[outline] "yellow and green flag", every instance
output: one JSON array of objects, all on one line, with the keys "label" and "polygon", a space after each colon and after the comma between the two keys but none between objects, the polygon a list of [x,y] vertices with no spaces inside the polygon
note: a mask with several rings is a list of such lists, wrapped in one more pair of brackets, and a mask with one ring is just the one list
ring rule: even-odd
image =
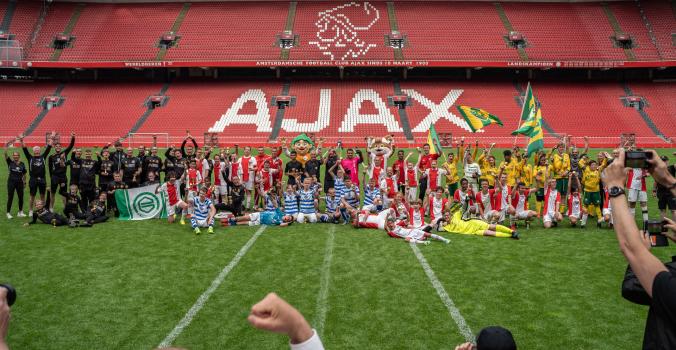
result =
[{"label": "yellow and green flag", "polygon": [[486,126],[493,124],[503,126],[503,124],[498,117],[487,112],[487,111],[480,108],[476,108],[467,106],[458,106],[457,108],[458,110],[474,133]]},{"label": "yellow and green flag", "polygon": [[430,154],[441,154],[442,150],[439,138],[435,128],[434,125],[431,125],[429,131],[428,130],[427,142],[425,142],[429,145],[430,149]]},{"label": "yellow and green flag", "polygon": [[527,148],[527,156],[529,156],[533,153],[544,148],[541,110],[537,106],[531,87],[529,82],[521,115],[521,119],[523,122],[519,128],[511,133],[514,135],[521,134],[529,137],[529,140]]}]

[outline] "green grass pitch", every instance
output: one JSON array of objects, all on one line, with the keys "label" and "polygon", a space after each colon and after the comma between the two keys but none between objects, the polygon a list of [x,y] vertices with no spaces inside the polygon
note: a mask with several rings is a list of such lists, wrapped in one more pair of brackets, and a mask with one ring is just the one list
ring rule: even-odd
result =
[{"label": "green grass pitch", "polygon": [[[19,297],[13,308],[8,342],[15,349],[151,349],[165,338],[257,230],[249,227],[217,228],[214,235],[195,236],[188,227],[162,221],[122,222],[113,221],[90,228],[54,228],[48,225],[20,226],[26,219],[0,219],[0,281],[15,284]],[[283,228],[267,227],[173,344],[194,349],[285,349],[288,343],[284,336],[256,331],[245,320],[251,305],[273,290],[297,307],[315,327],[325,313],[321,338],[328,349],[451,349],[464,339],[409,245],[382,232],[340,225],[308,224]],[[522,240],[445,235],[451,239],[449,246],[438,242],[418,247],[474,333],[489,325],[501,325],[511,330],[521,349],[633,349],[640,348],[647,308],[631,304],[620,297],[620,287],[626,264],[611,229],[596,229],[592,217],[588,229],[564,227],[545,231],[537,221],[530,230],[520,229]],[[674,246],[653,250],[665,262],[676,252]],[[328,282],[326,302],[317,304],[323,279]],[[331,237],[333,241],[329,269],[323,268]],[[0,183],[6,184],[7,167],[0,167]],[[651,217],[657,217],[656,202],[650,197]],[[7,191],[1,191],[0,202],[4,209]]]}]

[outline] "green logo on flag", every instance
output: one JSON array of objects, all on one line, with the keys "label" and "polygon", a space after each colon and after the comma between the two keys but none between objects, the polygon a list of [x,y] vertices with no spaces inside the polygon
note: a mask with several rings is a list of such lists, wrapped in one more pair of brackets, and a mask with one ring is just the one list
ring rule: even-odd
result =
[{"label": "green logo on flag", "polygon": [[134,211],[140,214],[145,215],[149,215],[154,213],[158,211],[161,207],[158,197],[153,194],[149,192],[144,192],[137,195],[134,199],[133,207]]}]

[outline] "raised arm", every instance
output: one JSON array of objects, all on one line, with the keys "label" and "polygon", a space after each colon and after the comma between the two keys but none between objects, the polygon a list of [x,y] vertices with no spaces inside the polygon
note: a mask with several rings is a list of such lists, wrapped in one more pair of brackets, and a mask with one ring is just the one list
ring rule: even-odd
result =
[{"label": "raised arm", "polygon": [[[615,196],[610,198],[613,212],[614,228],[618,241],[621,250],[648,295],[652,297],[652,293],[653,283],[657,274],[667,270],[664,265],[660,260],[650,253],[645,241],[645,237],[643,233],[639,231],[634,218],[629,212],[628,203],[624,195]],[[606,186],[623,188],[626,183],[626,170],[624,166],[625,151],[620,148],[618,157],[603,173],[603,180]]]},{"label": "raised arm", "polygon": [[70,136],[71,136],[69,144],[65,150],[64,149],[63,153],[67,158],[67,156],[72,150],[74,146],[75,142],[75,133],[73,132],[71,132]]}]

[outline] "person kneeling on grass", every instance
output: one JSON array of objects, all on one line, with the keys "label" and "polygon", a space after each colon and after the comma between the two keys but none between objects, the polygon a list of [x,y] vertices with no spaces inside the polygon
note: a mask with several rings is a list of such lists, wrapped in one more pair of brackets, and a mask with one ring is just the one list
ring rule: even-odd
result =
[{"label": "person kneeling on grass", "polygon": [[185,225],[184,216],[188,208],[188,204],[181,199],[179,195],[179,189],[176,185],[176,173],[170,170],[167,174],[166,182],[162,185],[157,187],[154,193],[158,193],[161,191],[166,192],[167,196],[167,208],[168,222],[171,223],[175,222],[176,216],[176,210],[179,209],[181,210],[181,216],[180,221],[181,225]]},{"label": "person kneeling on grass", "polygon": [[444,231],[459,234],[486,236],[505,238],[519,239],[518,232],[502,225],[496,224],[489,224],[481,220],[476,219],[464,220],[462,218],[462,205],[456,202],[451,207],[450,214],[437,223],[437,231]]},{"label": "person kneeling on grass", "polygon": [[271,211],[255,212],[245,215],[237,217],[233,217],[227,220],[223,219],[222,224],[232,226],[239,225],[260,226],[258,225],[279,226],[287,226],[293,224],[294,218],[292,215],[284,215],[284,213],[279,207]]},{"label": "person kneeling on grass", "polygon": [[544,228],[556,227],[561,220],[563,219],[559,209],[560,209],[561,195],[557,189],[557,183],[556,179],[549,179],[548,182],[548,186],[545,192],[543,215],[543,222]]},{"label": "person kneeling on grass", "polygon": [[199,191],[199,195],[190,199],[194,209],[194,214],[191,218],[191,225],[196,235],[201,233],[200,227],[208,227],[208,233],[213,233],[214,217],[216,213],[216,209],[211,199],[207,197],[208,188],[202,187]]}]

